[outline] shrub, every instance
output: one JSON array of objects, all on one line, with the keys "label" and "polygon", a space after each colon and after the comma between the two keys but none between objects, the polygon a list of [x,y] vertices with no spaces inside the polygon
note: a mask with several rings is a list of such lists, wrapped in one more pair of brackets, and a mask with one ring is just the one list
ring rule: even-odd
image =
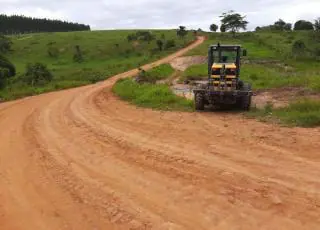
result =
[{"label": "shrub", "polygon": [[306,46],[304,42],[302,40],[298,40],[294,42],[292,46],[292,51],[293,55],[297,56],[300,55],[304,54],[305,50],[306,50]]},{"label": "shrub", "polygon": [[75,48],[75,52],[73,58],[74,61],[79,63],[82,62],[83,62],[83,56],[79,45],[76,45]]},{"label": "shrub", "polygon": [[152,32],[148,31],[138,31],[135,33],[131,34],[130,33],[127,37],[128,42],[139,40],[143,41],[147,41],[149,43],[153,40],[155,39],[154,33],[153,35]]},{"label": "shrub", "polygon": [[168,40],[165,45],[165,48],[168,49],[172,48],[176,46],[175,42],[172,38],[171,40]]},{"label": "shrub", "polygon": [[38,85],[42,85],[46,83],[51,81],[53,79],[53,75],[52,74],[45,65],[41,63],[36,63],[32,64],[28,63],[26,67],[26,71],[23,77],[24,77],[24,81],[29,85],[34,86]]},{"label": "shrub", "polygon": [[8,69],[9,72],[8,73],[9,77],[14,76],[16,74],[16,70],[14,65],[6,58],[4,56],[0,55],[0,68],[7,69]]},{"label": "shrub", "polygon": [[48,52],[47,50],[49,57],[56,58],[59,56],[59,50],[55,47],[50,46],[49,48],[48,46]]},{"label": "shrub", "polygon": [[8,52],[11,51],[12,42],[9,38],[2,35],[0,35],[0,53],[4,53],[3,54]]},{"label": "shrub", "polygon": [[138,83],[152,83],[152,84],[156,82],[156,78],[151,76],[150,75],[148,72],[141,68],[139,68],[139,72],[135,78],[135,81]]},{"label": "shrub", "polygon": [[6,68],[1,68],[0,66],[0,88],[4,87],[5,85],[6,80],[10,77],[9,70]]},{"label": "shrub", "polygon": [[314,28],[312,22],[303,20],[301,20],[297,21],[294,25],[294,30],[314,30]]},{"label": "shrub", "polygon": [[159,39],[159,40],[156,41],[158,47],[161,52],[163,48],[163,41]]},{"label": "shrub", "polygon": [[144,69],[139,68],[139,72],[137,76],[135,77],[135,81],[139,83],[150,83],[154,84],[157,80],[161,80],[165,79],[169,77],[174,73],[174,69],[172,68],[170,64],[163,64],[161,65],[156,67],[148,71],[142,70]]},{"label": "shrub", "polygon": [[91,73],[90,74],[89,80],[91,83],[95,83],[106,79],[106,77],[104,76],[105,75],[99,72],[93,72]]}]

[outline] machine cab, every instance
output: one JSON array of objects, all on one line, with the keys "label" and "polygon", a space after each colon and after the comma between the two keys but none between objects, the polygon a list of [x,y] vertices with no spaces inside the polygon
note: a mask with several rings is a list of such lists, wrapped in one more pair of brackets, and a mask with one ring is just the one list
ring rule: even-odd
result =
[{"label": "machine cab", "polygon": [[[208,74],[209,80],[217,90],[235,90],[240,72],[240,67],[241,45],[223,45],[217,44],[219,45],[214,45],[210,46],[208,54]],[[244,50],[242,55],[246,56],[246,50]]]}]

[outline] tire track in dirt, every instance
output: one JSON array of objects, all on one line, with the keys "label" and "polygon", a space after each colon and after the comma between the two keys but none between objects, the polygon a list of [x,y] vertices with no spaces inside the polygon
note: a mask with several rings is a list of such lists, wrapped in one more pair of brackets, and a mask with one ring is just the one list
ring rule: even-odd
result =
[{"label": "tire track in dirt", "polygon": [[[117,79],[134,75],[137,69],[116,76],[104,82],[78,88],[46,94],[15,102],[0,105],[0,229],[161,229],[316,229],[320,227],[320,206],[319,129],[285,128],[244,119],[241,115],[201,113],[162,112],[138,108],[121,101],[111,93],[111,88]],[[144,67],[148,68],[169,61],[201,43],[204,39],[200,38],[197,42],[173,55]]]}]

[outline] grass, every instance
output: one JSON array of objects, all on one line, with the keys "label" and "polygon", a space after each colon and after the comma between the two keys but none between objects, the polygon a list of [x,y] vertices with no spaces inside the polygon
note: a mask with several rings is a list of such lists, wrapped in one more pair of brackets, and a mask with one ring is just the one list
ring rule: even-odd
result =
[{"label": "grass", "polygon": [[196,48],[188,52],[185,56],[194,55],[207,55],[209,46],[215,44],[219,42],[222,44],[239,44],[246,48],[250,59],[272,59],[277,57],[277,53],[273,50],[266,46],[258,42],[255,33],[247,33],[239,34],[235,37],[228,33],[222,34],[224,33],[207,33],[208,39],[202,44]]},{"label": "grass", "polygon": [[128,101],[133,104],[138,106],[150,108],[158,110],[173,111],[193,111],[194,107],[193,102],[182,97],[175,95],[171,90],[168,85],[164,84],[139,84],[135,82],[130,78],[128,79],[122,79],[118,81],[113,87],[113,92],[117,95],[122,99]]},{"label": "grass", "polygon": [[170,64],[163,64],[161,65],[156,67],[148,71],[147,72],[149,77],[153,78],[157,80],[161,80],[165,79],[169,77],[174,73],[174,69],[172,68]]},{"label": "grass", "polygon": [[[300,31],[298,32],[263,32],[255,33],[251,32],[239,34],[235,37],[228,33],[207,33],[208,39],[201,45],[187,53],[186,55],[207,55],[208,46],[220,42],[223,44],[241,44],[248,52],[248,56],[242,58],[241,79],[249,82],[253,85],[253,89],[263,89],[276,88],[288,86],[294,87],[296,86],[303,87],[320,92],[320,62],[315,58],[302,57],[294,58],[292,55],[292,45],[296,40],[300,39],[304,41],[308,50],[313,50],[320,49],[320,43],[314,38],[317,34],[313,32]],[[181,80],[193,79],[197,79],[207,75],[207,66],[205,65],[197,65],[189,67],[182,76]]]},{"label": "grass", "polygon": [[[11,37],[13,44],[13,52],[6,56],[17,67],[17,75],[8,81],[6,87],[0,90],[0,98],[3,100],[8,100],[50,91],[79,86],[89,84],[106,79],[111,76],[129,70],[158,59],[174,52],[184,47],[194,39],[193,35],[190,32],[185,39],[178,38],[175,30],[151,30],[157,39],[169,40],[173,39],[176,45],[175,47],[161,51],[157,47],[156,40],[149,42],[128,42],[126,36],[137,31],[131,30],[115,30],[113,31],[91,31],[79,32],[57,33],[46,33],[30,34]],[[24,73],[26,64],[29,63],[40,62],[46,64],[54,76],[53,81],[45,85],[35,87],[35,88],[25,85],[21,81],[21,75]],[[80,46],[84,59],[83,63],[77,63],[73,61],[73,57],[76,45]],[[53,48],[56,52],[56,56],[51,58],[48,54],[49,47]],[[159,73],[169,71],[168,67],[162,67]]]},{"label": "grass", "polygon": [[287,107],[274,109],[271,104],[266,105],[264,109],[254,109],[248,113],[248,117],[257,117],[263,121],[276,120],[283,124],[290,126],[313,127],[320,126],[320,101],[308,99],[302,99],[292,103]]},{"label": "grass", "polygon": [[190,66],[183,72],[183,73],[179,80],[181,82],[183,82],[185,80],[200,80],[207,77],[208,75],[208,68],[207,64],[198,64]]},{"label": "grass", "polygon": [[241,70],[241,79],[248,82],[252,84],[254,89],[265,89],[285,87],[304,87],[316,91],[320,91],[320,70],[309,71],[301,70],[291,67],[288,71],[282,65],[278,66],[274,66],[271,64],[244,64]]}]

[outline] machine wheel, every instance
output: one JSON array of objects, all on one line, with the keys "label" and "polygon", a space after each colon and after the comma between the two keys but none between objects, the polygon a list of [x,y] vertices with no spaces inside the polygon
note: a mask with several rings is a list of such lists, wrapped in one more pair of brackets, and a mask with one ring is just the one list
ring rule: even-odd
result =
[{"label": "machine wheel", "polygon": [[[251,96],[245,96],[241,97],[240,104],[241,109],[246,110],[246,111],[250,110],[251,104],[251,97],[253,96],[249,95]],[[245,91],[250,91],[251,89],[251,85],[247,83],[244,83],[243,86],[242,90]]]},{"label": "machine wheel", "polygon": [[201,93],[196,93],[195,96],[195,109],[198,110],[204,110],[204,95]]}]

